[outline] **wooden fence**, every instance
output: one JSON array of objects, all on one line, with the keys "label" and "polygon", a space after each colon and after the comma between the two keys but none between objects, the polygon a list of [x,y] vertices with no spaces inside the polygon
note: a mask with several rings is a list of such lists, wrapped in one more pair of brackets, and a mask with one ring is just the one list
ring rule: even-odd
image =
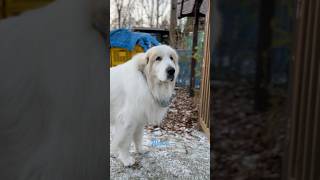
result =
[{"label": "wooden fence", "polygon": [[289,150],[287,165],[287,171],[285,174],[284,179],[293,180],[320,180],[320,69],[320,0],[297,0],[296,25],[296,44],[294,49],[293,68],[292,105],[292,116],[289,122],[290,128],[290,135]]},{"label": "wooden fence", "polygon": [[[202,70],[200,92],[199,116],[199,121],[202,128],[209,138],[210,136],[210,85],[210,43],[210,15],[209,17],[210,12],[210,8],[209,8],[207,13],[206,20],[205,38],[204,53],[204,58],[202,66]],[[210,5],[210,0],[209,3]]]}]

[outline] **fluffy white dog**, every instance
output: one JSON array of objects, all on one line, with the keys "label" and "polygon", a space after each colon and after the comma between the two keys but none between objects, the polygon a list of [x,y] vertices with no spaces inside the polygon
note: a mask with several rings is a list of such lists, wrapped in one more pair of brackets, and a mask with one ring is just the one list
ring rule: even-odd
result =
[{"label": "fluffy white dog", "polygon": [[177,76],[179,71],[178,60],[178,56],[175,50],[166,45],[160,45],[151,48],[145,53],[136,54],[132,59],[125,63],[112,68],[110,68],[110,108],[111,130],[112,141],[111,146],[111,152],[116,154],[126,167],[132,165],[136,162],[129,154],[129,148],[133,140],[136,152],[141,152],[141,146],[143,134],[143,129],[146,124],[158,124],[161,122],[165,115],[171,102]]}]

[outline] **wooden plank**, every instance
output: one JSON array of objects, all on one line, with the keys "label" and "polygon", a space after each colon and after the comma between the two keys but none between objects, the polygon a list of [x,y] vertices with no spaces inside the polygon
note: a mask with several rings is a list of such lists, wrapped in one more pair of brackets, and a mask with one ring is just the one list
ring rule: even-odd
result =
[{"label": "wooden plank", "polygon": [[200,89],[200,93],[199,114],[199,122],[201,127],[208,137],[210,137],[209,118],[209,105],[210,101],[209,94],[210,87],[209,83],[210,75],[210,58],[209,54],[210,50],[210,45],[209,40],[210,36],[209,32],[210,28],[209,16],[207,16],[206,19],[207,25],[205,29],[206,34],[205,32],[204,56],[201,75],[202,77]]},{"label": "wooden plank", "polygon": [[309,76],[308,80],[309,84],[308,92],[306,99],[307,103],[307,107],[305,118],[306,129],[305,134],[304,145],[303,164],[302,179],[310,179],[311,173],[311,155],[314,144],[312,144],[313,136],[313,127],[318,119],[315,119],[315,104],[316,102],[314,98],[316,97],[317,80],[316,76],[318,75],[316,71],[318,67],[319,62],[317,58],[317,54],[318,50],[317,49],[319,41],[319,36],[317,32],[319,31],[319,27],[317,23],[315,23],[319,21],[319,11],[316,10],[319,8],[319,1],[313,1],[312,5],[314,8],[312,11],[313,16],[312,20],[313,28],[311,33],[312,39],[311,46],[310,51],[311,49],[310,56],[311,54],[310,63],[310,69],[308,70]]},{"label": "wooden plank", "polygon": [[305,77],[303,86],[304,94],[304,99],[301,110],[302,110],[301,115],[300,113],[301,122],[303,122],[303,131],[300,131],[304,134],[301,138],[302,142],[301,146],[301,155],[299,152],[298,157],[301,157],[301,166],[299,174],[298,179],[309,179],[310,172],[307,172],[310,170],[309,163],[310,163],[309,156],[312,144],[310,144],[310,133],[312,133],[312,129],[310,127],[312,124],[312,112],[309,111],[314,107],[310,107],[310,103],[314,102],[310,99],[313,98],[312,89],[313,85],[312,78],[312,73],[313,65],[312,54],[314,54],[313,49],[314,51],[313,45],[315,41],[314,37],[316,32],[314,30],[315,26],[314,25],[315,15],[314,17],[315,9],[315,1],[311,1],[309,6],[309,10],[308,29],[308,34],[306,50],[305,56],[304,60],[307,65],[305,68]]},{"label": "wooden plank", "polygon": [[289,156],[288,178],[294,178],[296,173],[295,168],[296,164],[296,154],[298,146],[297,145],[297,141],[299,128],[298,123],[299,125],[299,113],[298,106],[300,102],[300,90],[302,78],[302,74],[303,64],[301,60],[304,54],[303,48],[304,44],[306,27],[306,21],[308,9],[308,0],[298,0],[297,14],[296,25],[297,29],[296,32],[297,36],[295,49],[294,66],[293,94],[292,119],[290,126],[291,131],[290,132]]},{"label": "wooden plank", "polygon": [[303,171],[304,173],[305,169],[303,165],[303,155],[306,150],[307,147],[304,147],[305,136],[306,132],[306,121],[305,116],[307,112],[307,100],[309,84],[308,80],[309,80],[310,76],[309,72],[310,68],[311,58],[311,44],[313,36],[313,31],[312,33],[314,17],[313,15],[314,9],[314,1],[310,0],[308,6],[309,6],[308,10],[307,21],[306,39],[303,49],[304,47],[304,55],[301,60],[302,60],[304,65],[303,66],[302,83],[300,97],[301,95],[301,101],[299,104],[299,125],[298,137],[297,146],[298,148],[296,156],[297,156],[297,163],[295,168],[296,174],[296,178],[298,179],[302,179]]},{"label": "wooden plank", "polygon": [[[319,144],[320,132],[320,111],[319,113],[320,105],[320,59],[319,61],[320,55],[320,34],[315,34],[318,35],[314,39],[315,43],[313,48],[315,53],[313,54],[313,58],[316,62],[316,66],[315,64],[313,70],[315,75],[314,78],[314,95],[312,100],[316,101],[313,105],[313,110],[314,116],[313,120],[314,122],[313,126],[312,139],[311,145],[312,143],[310,162],[311,160],[310,175],[310,179],[319,179],[319,174],[317,171],[320,167],[317,163],[318,162],[320,157],[318,153],[320,148]],[[316,27],[315,32],[319,32],[320,26],[320,1],[317,1],[316,6]],[[318,176],[315,174],[318,173]]]},{"label": "wooden plank", "polygon": [[[210,59],[211,61],[210,53],[211,49],[210,42],[210,7],[210,0],[209,3],[209,11],[206,21],[207,19],[207,25],[206,34],[207,34],[206,38],[207,42],[206,46],[207,48],[206,53],[207,59],[206,57],[207,62],[206,67],[206,89],[207,93],[206,96],[207,102],[206,106],[207,110],[206,112],[207,128],[210,130],[210,96]],[[209,135],[210,133],[210,131],[209,130]]]},{"label": "wooden plank", "polygon": [[199,123],[200,121],[200,125],[207,137],[208,137],[210,143],[210,132],[209,128],[206,127],[206,124],[204,124],[203,119],[200,119]]},{"label": "wooden plank", "polygon": [[[210,59],[208,55],[208,51],[207,50],[207,54],[206,71],[206,87],[205,91],[207,92],[205,92],[206,98],[206,113],[205,111],[206,119],[206,124],[209,129],[209,118],[210,102],[210,86],[209,82],[210,78],[210,63],[209,59]],[[209,48],[209,45],[208,46]]]},{"label": "wooden plank", "polygon": [[312,0],[299,0],[302,4],[301,8],[297,10],[298,24],[297,37],[294,62],[294,78],[293,101],[292,111],[293,115],[291,124],[289,156],[288,179],[297,180],[314,180],[320,178],[320,173],[318,170],[320,166],[320,110],[320,44],[320,16],[320,1]]},{"label": "wooden plank", "polygon": [[[320,62],[317,67],[316,74],[317,72],[317,84],[316,95],[314,98],[316,102],[314,107],[315,111],[314,123],[313,128],[314,128],[313,132],[312,143],[313,144],[311,154],[311,167],[310,172],[311,176],[310,179],[318,179],[320,178],[320,174],[319,170],[320,166],[320,142],[319,143],[320,137],[320,110],[319,112],[320,106]],[[319,50],[319,46],[318,48],[318,62],[320,57]]]},{"label": "wooden plank", "polygon": [[316,110],[317,110],[315,115],[316,123],[314,127],[315,128],[314,133],[313,144],[315,144],[315,145],[312,150],[312,154],[311,163],[312,164],[311,169],[311,180],[320,178],[320,170],[319,172],[320,166],[320,121],[320,110],[319,112],[320,106],[320,69],[319,71],[320,65],[317,70],[318,72],[318,82],[317,87],[316,106],[315,105]]},{"label": "wooden plank", "polygon": [[207,127],[210,128],[208,127],[209,119],[209,109],[210,97],[209,99],[210,87],[209,83],[210,77],[210,58],[209,54],[210,50],[210,42],[209,44],[210,34],[209,28],[210,24],[209,21],[209,17],[207,17],[208,25],[206,31],[207,31],[207,35],[206,40],[207,40],[206,45],[207,49],[206,50],[206,68],[205,66],[206,72],[205,76],[206,80],[205,82],[206,87],[205,91],[206,91],[206,123]]},{"label": "wooden plank", "polygon": [[[208,50],[207,51],[207,73],[208,71],[207,78],[207,90],[208,92],[207,97],[208,101],[207,108],[208,109],[207,116],[207,126],[210,131],[210,110],[212,110],[210,106],[211,101],[210,94],[210,84],[211,80],[210,77],[211,57],[211,53],[210,55],[211,50],[212,46],[211,48],[210,38],[211,34],[210,27],[210,23],[207,24],[209,24],[207,30],[207,46]],[[210,22],[210,16],[209,16],[207,20]],[[210,0],[209,2],[209,10],[210,8]],[[210,15],[210,13],[208,14]]]}]

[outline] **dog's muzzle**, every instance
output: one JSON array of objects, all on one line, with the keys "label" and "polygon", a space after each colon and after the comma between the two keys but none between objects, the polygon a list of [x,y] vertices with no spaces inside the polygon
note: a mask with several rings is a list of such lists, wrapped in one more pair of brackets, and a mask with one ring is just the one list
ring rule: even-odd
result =
[{"label": "dog's muzzle", "polygon": [[173,81],[175,76],[175,69],[173,67],[169,67],[166,69],[167,75],[167,79],[170,79],[168,80]]}]

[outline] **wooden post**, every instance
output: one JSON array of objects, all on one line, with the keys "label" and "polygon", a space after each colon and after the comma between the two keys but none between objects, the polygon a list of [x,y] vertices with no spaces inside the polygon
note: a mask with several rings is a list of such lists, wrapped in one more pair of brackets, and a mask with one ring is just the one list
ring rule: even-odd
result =
[{"label": "wooden post", "polygon": [[199,17],[199,11],[202,0],[195,0],[194,15],[194,20],[193,37],[192,52],[191,67],[190,65],[191,70],[190,77],[189,94],[192,98],[194,95],[195,77],[195,69],[196,63],[195,54],[197,53],[196,46],[197,48],[198,39],[198,35]]}]

